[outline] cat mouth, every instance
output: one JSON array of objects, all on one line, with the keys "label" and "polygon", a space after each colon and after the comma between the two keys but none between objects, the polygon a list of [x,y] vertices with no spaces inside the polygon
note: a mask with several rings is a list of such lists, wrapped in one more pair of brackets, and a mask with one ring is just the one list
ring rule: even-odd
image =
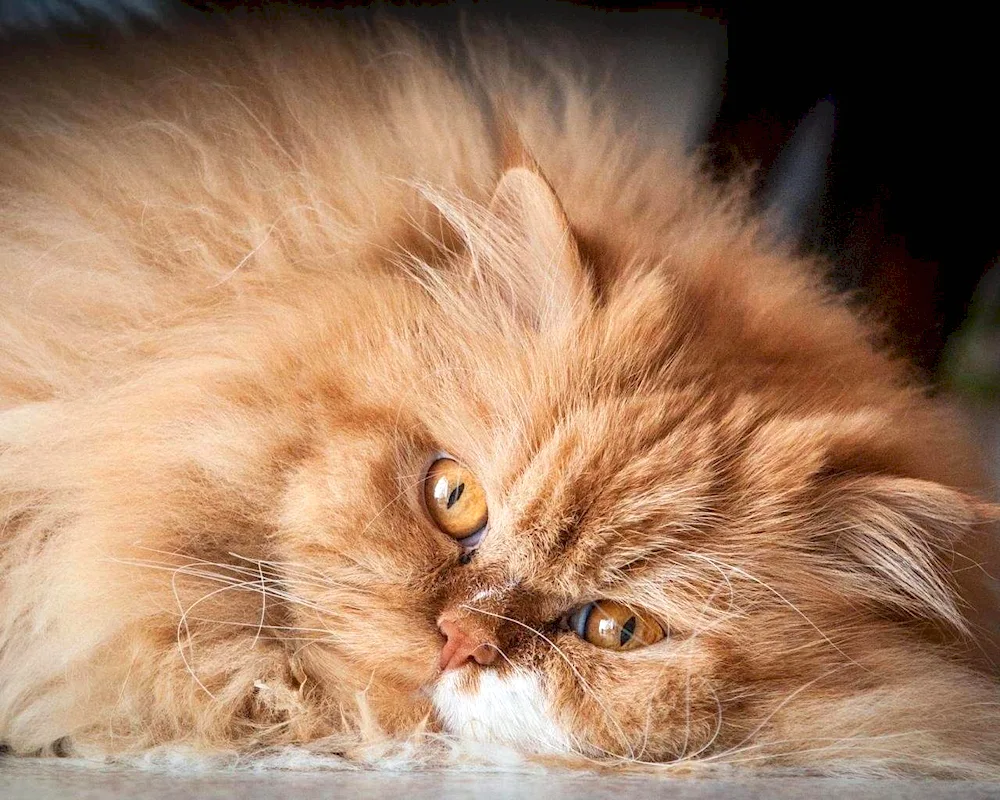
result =
[{"label": "cat mouth", "polygon": [[546,754],[564,753],[572,750],[571,738],[558,724],[539,677],[530,671],[516,670],[501,676],[494,670],[480,670],[476,680],[468,681],[467,668],[444,672],[433,687],[432,701],[443,731],[460,739],[509,745],[528,752]]}]

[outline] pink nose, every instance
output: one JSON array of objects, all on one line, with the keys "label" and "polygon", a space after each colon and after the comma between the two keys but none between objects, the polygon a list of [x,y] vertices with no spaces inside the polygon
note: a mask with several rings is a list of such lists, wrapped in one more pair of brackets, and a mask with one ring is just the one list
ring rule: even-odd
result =
[{"label": "pink nose", "polygon": [[451,620],[443,620],[438,623],[439,630],[447,638],[440,655],[439,664],[441,670],[445,671],[458,668],[472,661],[484,666],[491,664],[496,660],[497,654],[496,648],[480,639],[474,638],[455,622]]}]

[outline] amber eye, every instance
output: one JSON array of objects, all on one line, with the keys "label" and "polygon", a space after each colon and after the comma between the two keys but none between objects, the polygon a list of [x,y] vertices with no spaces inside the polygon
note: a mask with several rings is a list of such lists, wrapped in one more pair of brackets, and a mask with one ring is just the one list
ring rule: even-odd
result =
[{"label": "amber eye", "polygon": [[456,540],[466,540],[484,530],[488,520],[488,513],[486,499],[482,486],[470,471],[453,459],[445,457],[435,460],[429,469],[424,484],[424,498],[429,515],[440,530]]},{"label": "amber eye", "polygon": [[574,611],[568,618],[569,627],[581,637],[593,645],[606,649],[626,651],[652,644],[663,639],[665,635],[663,627],[648,614],[614,601],[603,600],[590,603]]}]

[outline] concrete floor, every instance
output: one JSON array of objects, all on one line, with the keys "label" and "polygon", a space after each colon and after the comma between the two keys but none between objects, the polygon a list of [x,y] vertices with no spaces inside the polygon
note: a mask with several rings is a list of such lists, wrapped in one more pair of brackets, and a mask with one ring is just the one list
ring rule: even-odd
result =
[{"label": "concrete floor", "polygon": [[134,769],[106,766],[85,766],[69,760],[0,758],[0,797],[4,800],[97,800],[131,798],[162,798],[184,800],[238,797],[242,800],[329,798],[371,798],[391,800],[442,800],[456,798],[543,798],[547,800],[620,800],[626,797],[667,797],[678,800],[773,798],[777,800],[836,798],[895,800],[916,800],[1000,798],[1000,785],[968,782],[789,778],[679,778],[561,773],[536,774],[442,771],[408,772],[346,771],[308,772],[237,770],[218,770],[189,773],[160,769]]}]

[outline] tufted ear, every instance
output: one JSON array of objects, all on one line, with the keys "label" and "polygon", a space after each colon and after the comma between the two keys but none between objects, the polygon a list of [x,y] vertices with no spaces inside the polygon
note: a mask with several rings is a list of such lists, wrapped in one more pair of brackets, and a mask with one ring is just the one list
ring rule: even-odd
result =
[{"label": "tufted ear", "polygon": [[820,528],[824,549],[830,556],[829,567],[839,573],[840,585],[853,587],[855,594],[865,602],[875,603],[915,617],[941,620],[960,630],[967,628],[958,596],[959,574],[974,569],[978,559],[962,555],[964,551],[975,552],[975,539],[986,536],[989,524],[996,520],[996,508],[960,491],[932,481],[886,475],[861,475],[838,480],[825,495],[825,524]]},{"label": "tufted ear", "polygon": [[793,540],[821,581],[812,583],[860,605],[873,606],[891,614],[946,623],[957,630],[968,630],[972,607],[978,604],[997,558],[993,525],[1000,517],[999,508],[949,483],[968,481],[953,475],[942,457],[934,461],[934,451],[951,438],[946,428],[934,432],[934,418],[926,417],[915,428],[926,434],[917,441],[896,416],[869,409],[852,413],[831,413],[799,418],[774,418],[763,424],[749,440],[744,470],[764,491],[765,501],[747,512],[795,531]]},{"label": "tufted ear", "polygon": [[568,219],[554,191],[535,165],[509,167],[500,177],[488,209],[500,225],[503,244],[503,271],[518,310],[529,315],[538,328],[546,329],[566,321],[574,311],[590,300],[590,287]]}]

